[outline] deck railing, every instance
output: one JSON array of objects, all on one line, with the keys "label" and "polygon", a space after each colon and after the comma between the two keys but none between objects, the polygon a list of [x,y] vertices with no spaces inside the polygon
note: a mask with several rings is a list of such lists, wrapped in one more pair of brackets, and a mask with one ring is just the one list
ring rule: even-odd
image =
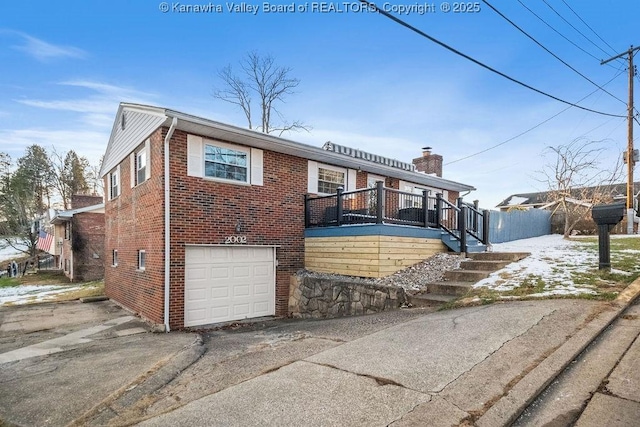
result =
[{"label": "deck railing", "polygon": [[314,197],[305,196],[305,227],[309,228],[358,224],[394,224],[441,229],[459,241],[465,252],[468,234],[483,243],[488,243],[489,221],[488,211],[479,210],[477,202],[469,204],[459,198],[456,204],[451,203],[439,193],[432,196],[427,189],[420,194],[415,194],[385,187],[380,180],[374,188],[345,192],[340,187],[334,195]]}]

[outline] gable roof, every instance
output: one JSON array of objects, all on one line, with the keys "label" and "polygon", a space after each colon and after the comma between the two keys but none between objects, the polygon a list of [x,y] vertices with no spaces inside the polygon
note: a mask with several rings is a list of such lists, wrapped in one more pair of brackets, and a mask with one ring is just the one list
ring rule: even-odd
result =
[{"label": "gable roof", "polygon": [[169,127],[174,119],[177,119],[176,129],[210,138],[281,153],[342,167],[363,170],[367,172],[400,179],[418,184],[454,191],[462,192],[475,190],[475,187],[457,182],[413,171],[408,171],[337,153],[317,147],[226,124],[165,108],[129,103],[121,103],[118,109],[103,161],[100,174],[102,178],[117,165],[157,129],[162,126]]},{"label": "gable roof", "polygon": [[[497,208],[520,207],[540,207],[552,202],[551,197],[554,191],[545,191],[543,192],[526,193],[514,194],[508,197],[496,206]],[[614,199],[626,199],[626,193],[627,183],[619,183],[615,184],[602,186],[584,187],[572,189],[570,192],[569,198],[573,201],[585,200],[585,197],[590,198],[597,189],[609,195]],[[637,196],[640,191],[640,182],[635,182],[633,192]]]}]

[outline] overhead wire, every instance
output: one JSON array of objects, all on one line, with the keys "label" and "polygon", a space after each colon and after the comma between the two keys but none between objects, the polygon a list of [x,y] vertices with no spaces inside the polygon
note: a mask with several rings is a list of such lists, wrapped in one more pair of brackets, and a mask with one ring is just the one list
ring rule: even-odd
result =
[{"label": "overhead wire", "polygon": [[626,101],[622,100],[605,89],[585,75],[565,61],[546,47],[514,22],[506,16],[486,0],[482,0],[485,4],[501,17],[544,50],[555,58],[567,67],[596,87],[617,100],[626,105]]},{"label": "overhead wire", "polygon": [[[506,144],[536,129],[550,121],[573,107],[570,106],[563,109],[557,113],[539,123],[524,131],[506,140],[482,150],[460,158],[451,161],[444,164],[444,165],[448,165],[462,161],[476,156],[482,154]],[[594,90],[594,91],[585,96],[577,102],[582,101],[598,92],[598,90]],[[604,85],[606,85],[610,83],[622,74],[623,71],[621,71]],[[622,115],[617,118],[624,118]],[[637,122],[638,120],[636,117],[635,119]],[[594,130],[588,131],[590,132]]]},{"label": "overhead wire", "polygon": [[[599,62],[602,59],[597,57],[583,48],[563,34],[555,28],[545,20],[526,5],[520,0],[518,0],[522,7],[523,7],[538,19],[561,37],[571,44],[575,47],[591,57]],[[614,64],[607,63],[608,66],[615,68]]]},{"label": "overhead wire", "polygon": [[510,81],[535,92],[552,99],[570,106],[597,114],[612,117],[625,117],[625,116],[608,113],[587,108],[565,100],[541,90],[508,75],[460,51],[429,35],[417,28],[387,12],[379,8],[374,4],[366,0],[359,0],[373,10],[410,30],[448,50]]},{"label": "overhead wire", "polygon": [[600,36],[588,23],[583,20],[580,16],[565,0],[561,0],[567,7],[585,26],[591,30],[591,32],[610,48],[612,52],[616,53],[616,49],[614,48],[601,37]]},{"label": "overhead wire", "polygon": [[594,46],[605,54],[610,55],[610,53],[604,50],[578,29],[565,18],[545,0],[542,0],[555,14],[577,32]]}]

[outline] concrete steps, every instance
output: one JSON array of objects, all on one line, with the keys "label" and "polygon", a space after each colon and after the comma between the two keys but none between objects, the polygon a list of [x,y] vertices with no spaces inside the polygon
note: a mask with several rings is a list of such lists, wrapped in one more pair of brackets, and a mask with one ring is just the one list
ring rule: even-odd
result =
[{"label": "concrete steps", "polygon": [[471,289],[474,284],[483,279],[489,277],[490,273],[502,269],[512,262],[516,262],[530,255],[529,253],[483,252],[479,253],[467,253],[468,259],[462,262],[459,269],[447,271],[444,276],[444,281],[427,284],[426,292],[410,295],[408,295],[409,302],[415,307],[421,307],[439,305],[456,299],[464,295]]}]

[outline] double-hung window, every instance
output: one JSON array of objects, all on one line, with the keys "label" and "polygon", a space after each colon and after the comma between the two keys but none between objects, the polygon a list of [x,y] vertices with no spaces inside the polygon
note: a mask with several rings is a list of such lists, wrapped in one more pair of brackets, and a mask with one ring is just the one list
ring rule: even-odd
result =
[{"label": "double-hung window", "polygon": [[249,183],[249,164],[250,150],[239,147],[232,148],[222,144],[216,144],[207,142],[204,146],[205,165],[204,167],[205,177],[234,181],[245,183]]},{"label": "double-hung window", "polygon": [[318,193],[335,194],[338,188],[342,187],[344,190],[346,185],[345,176],[345,172],[320,166],[318,168]]},{"label": "double-hung window", "polygon": [[119,194],[120,182],[119,171],[119,167],[115,169],[109,174],[109,177],[110,199],[116,198]]},{"label": "double-hung window", "polygon": [[263,170],[264,154],[261,149],[232,144],[208,139],[190,134],[187,138],[187,176],[203,178],[209,180],[233,184],[263,186]]},{"label": "double-hung window", "polygon": [[146,151],[144,149],[136,153],[135,160],[136,185],[141,183],[146,180],[146,172],[147,162]]}]

